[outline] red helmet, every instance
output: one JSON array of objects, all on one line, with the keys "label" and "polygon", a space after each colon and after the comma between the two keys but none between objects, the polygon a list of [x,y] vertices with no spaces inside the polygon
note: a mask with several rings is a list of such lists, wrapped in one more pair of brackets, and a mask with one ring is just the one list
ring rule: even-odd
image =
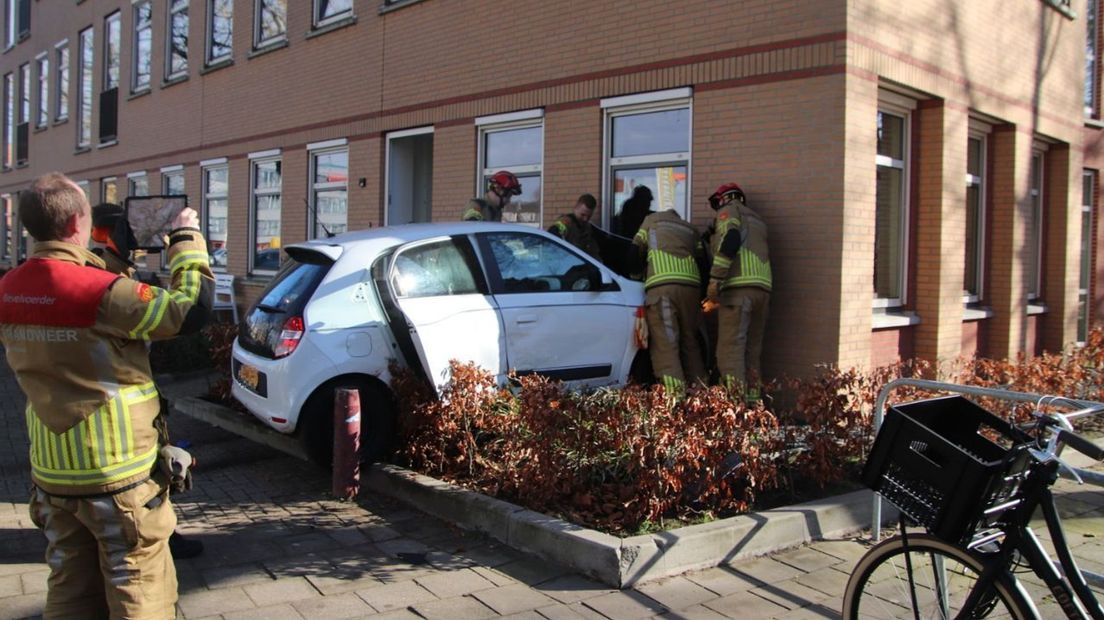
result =
[{"label": "red helmet", "polygon": [[735,183],[728,183],[720,186],[709,198],[709,203],[714,210],[719,209],[725,205],[733,199],[738,199],[742,204],[746,204],[746,198],[741,188]]},{"label": "red helmet", "polygon": [[503,170],[492,175],[489,180],[492,186],[497,185],[501,190],[501,195],[509,196],[510,195],[520,195],[522,191],[521,183],[513,173]]}]

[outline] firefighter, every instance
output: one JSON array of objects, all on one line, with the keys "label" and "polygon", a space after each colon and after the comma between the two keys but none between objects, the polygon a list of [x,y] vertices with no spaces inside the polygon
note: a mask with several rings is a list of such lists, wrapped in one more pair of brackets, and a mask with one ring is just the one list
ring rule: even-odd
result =
[{"label": "firefighter", "polygon": [[693,225],[684,220],[672,209],[646,216],[634,238],[629,260],[632,271],[645,271],[646,309],[645,314],[653,372],[671,395],[678,396],[684,395],[686,382],[693,383],[707,378],[698,336],[701,330],[700,284],[701,279],[698,261],[704,253],[698,232]]},{"label": "firefighter", "polygon": [[462,217],[462,221],[484,221],[499,222],[502,218],[502,211],[505,205],[509,204],[512,196],[520,195],[522,191],[521,183],[515,175],[508,171],[498,171],[488,179],[488,188],[483,198],[474,198],[470,200]]},{"label": "firefighter", "polygon": [[214,281],[195,211],[187,208],[174,220],[167,254],[172,275],[172,290],[156,288],[106,271],[102,260],[87,249],[91,233],[91,208],[82,190],[62,173],[51,173],[37,178],[19,200],[19,218],[36,243],[32,257],[0,279],[0,341],[25,397],[32,479],[30,517],[47,537],[48,590],[44,617],[172,618],[177,597],[176,573],[167,543],[176,521],[169,499],[169,490],[190,487],[190,455],[167,444],[158,392],[152,381],[146,342],[200,329],[210,312]]},{"label": "firefighter", "polygon": [[572,213],[561,216],[548,228],[548,232],[560,237],[577,247],[596,259],[601,260],[599,244],[594,235],[593,228],[590,222],[597,205],[595,197],[588,193],[584,193],[577,200]]},{"label": "firefighter", "polygon": [[711,248],[713,259],[706,296],[709,301],[719,302],[718,321],[717,363],[722,383],[729,391],[751,403],[758,401],[761,395],[761,354],[769,307],[772,277],[769,253],[767,225],[757,212],[746,204],[746,196],[735,182],[720,186],[708,199],[716,214]]}]

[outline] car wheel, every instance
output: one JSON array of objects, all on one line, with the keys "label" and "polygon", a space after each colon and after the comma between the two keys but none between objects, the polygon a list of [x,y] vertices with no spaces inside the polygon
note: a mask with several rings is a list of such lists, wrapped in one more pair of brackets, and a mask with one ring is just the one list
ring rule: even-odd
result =
[{"label": "car wheel", "polygon": [[380,386],[364,380],[353,380],[333,383],[319,388],[308,400],[303,409],[302,428],[300,436],[303,445],[311,461],[327,469],[332,467],[333,447],[334,390],[341,387],[358,389],[360,395],[361,411],[361,463],[372,463],[386,458],[392,450],[395,432],[395,408],[390,394]]}]

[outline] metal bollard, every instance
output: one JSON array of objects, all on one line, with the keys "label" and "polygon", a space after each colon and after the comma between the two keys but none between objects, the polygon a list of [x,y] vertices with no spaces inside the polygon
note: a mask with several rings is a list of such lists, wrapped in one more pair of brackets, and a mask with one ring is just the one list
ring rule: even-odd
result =
[{"label": "metal bollard", "polygon": [[332,493],[337,499],[354,500],[359,492],[360,462],[360,424],[361,416],[359,390],[338,387],[335,391],[334,410],[334,431],[332,485]]}]

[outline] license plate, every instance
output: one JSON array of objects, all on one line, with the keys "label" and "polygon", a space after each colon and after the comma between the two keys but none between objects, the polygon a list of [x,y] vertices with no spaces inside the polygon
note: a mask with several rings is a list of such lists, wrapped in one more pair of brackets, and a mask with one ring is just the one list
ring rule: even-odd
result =
[{"label": "license plate", "polygon": [[259,382],[259,370],[244,363],[239,365],[238,374],[238,379],[246,386],[255,391],[257,390]]}]

